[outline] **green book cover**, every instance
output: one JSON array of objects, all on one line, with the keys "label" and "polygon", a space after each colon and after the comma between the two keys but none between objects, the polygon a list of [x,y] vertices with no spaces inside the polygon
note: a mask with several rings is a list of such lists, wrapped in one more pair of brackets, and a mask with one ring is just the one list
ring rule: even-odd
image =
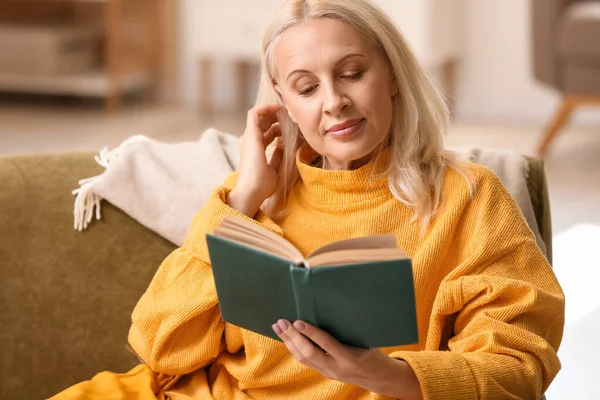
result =
[{"label": "green book cover", "polygon": [[206,237],[223,321],[280,341],[270,326],[280,319],[302,320],[315,325],[328,332],[342,343],[363,348],[373,348],[397,346],[418,343],[418,337],[415,300],[411,260],[407,258],[308,268],[268,252],[221,237],[208,234]]}]

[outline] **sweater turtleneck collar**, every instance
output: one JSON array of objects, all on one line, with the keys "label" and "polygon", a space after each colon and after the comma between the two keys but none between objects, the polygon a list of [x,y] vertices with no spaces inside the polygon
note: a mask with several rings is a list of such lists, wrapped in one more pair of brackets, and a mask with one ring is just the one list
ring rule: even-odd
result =
[{"label": "sweater turtleneck collar", "polygon": [[389,163],[390,151],[387,147],[363,166],[353,170],[328,170],[313,166],[314,157],[301,149],[296,155],[296,164],[299,172],[301,183],[298,194],[302,196],[304,200],[318,204],[343,204],[360,202],[384,196],[391,196],[387,178],[385,174]]}]

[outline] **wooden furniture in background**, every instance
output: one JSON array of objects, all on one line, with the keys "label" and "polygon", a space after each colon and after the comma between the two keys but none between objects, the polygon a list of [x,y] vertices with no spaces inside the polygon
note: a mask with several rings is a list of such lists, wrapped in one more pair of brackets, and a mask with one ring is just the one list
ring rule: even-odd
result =
[{"label": "wooden furniture in background", "polygon": [[98,62],[94,67],[84,71],[55,75],[9,73],[0,71],[0,91],[52,94],[88,97],[104,97],[107,111],[116,111],[120,109],[123,95],[129,92],[145,90],[149,98],[175,98],[174,92],[177,85],[177,44],[176,23],[178,2],[173,0],[8,0],[0,2],[0,23],[34,28],[48,24],[58,26],[99,25],[103,33],[98,50]]},{"label": "wooden furniture in background", "polygon": [[578,107],[600,107],[600,96],[585,96],[565,95],[562,100],[562,102],[552,121],[547,128],[542,137],[538,145],[537,153],[539,157],[543,158],[547,153],[550,146],[562,128],[568,121],[573,111]]}]

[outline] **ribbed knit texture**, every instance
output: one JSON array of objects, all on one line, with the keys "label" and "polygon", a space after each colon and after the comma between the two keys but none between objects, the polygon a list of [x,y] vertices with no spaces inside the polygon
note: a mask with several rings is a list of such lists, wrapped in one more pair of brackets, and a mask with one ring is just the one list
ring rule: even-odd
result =
[{"label": "ribbed knit texture", "polygon": [[[494,174],[483,167],[470,165],[477,188],[472,199],[465,178],[450,170],[445,177],[443,208],[422,236],[420,221],[414,220],[412,211],[391,195],[385,178],[377,178],[378,169],[385,161],[385,157],[354,171],[325,171],[297,161],[301,178],[292,191],[288,205],[289,214],[277,225],[260,212],[256,221],[288,239],[305,254],[331,241],[364,235],[392,233],[397,235],[399,245],[413,258],[419,333],[419,345],[384,349],[391,357],[407,360],[419,378],[425,399],[538,399],[561,368],[556,354],[562,335],[564,316],[564,298],[553,272],[539,249],[517,206]],[[159,268],[150,286],[133,312],[129,342],[152,370],[169,375],[184,375],[166,392],[173,398],[213,398],[218,400],[250,398],[264,399],[378,399],[383,397],[343,383],[328,380],[296,361],[282,343],[222,322],[204,236],[227,215],[244,216],[226,205],[226,197],[237,178],[233,174],[195,218],[184,246],[170,255]]]}]

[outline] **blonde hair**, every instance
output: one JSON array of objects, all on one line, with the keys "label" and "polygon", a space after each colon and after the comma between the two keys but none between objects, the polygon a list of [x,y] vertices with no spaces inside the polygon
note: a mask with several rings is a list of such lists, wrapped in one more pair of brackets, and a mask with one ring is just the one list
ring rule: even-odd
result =
[{"label": "blonde hair", "polygon": [[[444,150],[443,140],[449,121],[449,110],[442,95],[427,72],[420,66],[410,47],[394,24],[384,12],[368,0],[290,0],[283,6],[265,33],[262,48],[262,69],[257,104],[282,103],[274,88],[273,47],[279,36],[289,28],[310,19],[329,18],[340,20],[350,25],[378,49],[387,63],[399,92],[393,99],[393,115],[388,141],[390,148],[389,166],[386,172],[390,190],[397,199],[414,210],[416,218],[422,219],[424,229],[438,210],[443,197],[442,186],[447,166],[462,171],[451,153]],[[299,177],[294,158],[302,143],[298,126],[291,120],[284,108],[278,115],[284,142],[284,153],[277,190],[265,205],[267,213],[274,215],[283,210],[291,189]]]}]

